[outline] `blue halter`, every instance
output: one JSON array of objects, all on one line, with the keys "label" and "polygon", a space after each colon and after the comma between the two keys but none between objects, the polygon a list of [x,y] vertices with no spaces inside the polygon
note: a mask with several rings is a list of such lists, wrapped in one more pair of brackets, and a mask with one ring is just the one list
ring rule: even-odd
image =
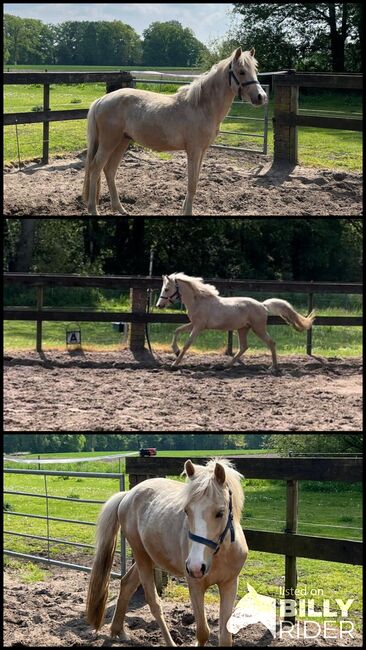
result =
[{"label": "blue halter", "polygon": [[231,543],[235,542],[235,532],[233,524],[232,501],[232,493],[229,489],[229,514],[227,523],[225,528],[223,532],[220,536],[218,543],[203,537],[194,534],[189,531],[188,535],[191,540],[202,544],[214,549],[214,556],[218,552],[229,530],[231,535]]}]

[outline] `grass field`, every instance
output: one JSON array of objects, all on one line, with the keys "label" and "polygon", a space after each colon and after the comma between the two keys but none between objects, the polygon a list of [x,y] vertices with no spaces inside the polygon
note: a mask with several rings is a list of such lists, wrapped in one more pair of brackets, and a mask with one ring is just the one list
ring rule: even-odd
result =
[{"label": "grass field", "polygon": [[[359,356],[362,352],[362,327],[315,326],[313,330],[313,353],[328,356]],[[123,335],[114,330],[111,323],[90,323],[84,322],[79,324],[82,332],[82,344],[85,349],[116,349],[124,344]],[[35,349],[36,323],[24,321],[4,321],[4,348],[10,350]],[[320,296],[315,305],[318,314],[323,316],[348,315],[357,316],[362,314],[361,296]],[[269,332],[277,344],[278,354],[304,354],[306,347],[306,333],[300,333],[285,325],[269,325]],[[43,323],[43,349],[65,349],[65,329],[78,329],[78,323],[54,322],[49,321]],[[208,330],[200,334],[194,346],[189,349],[193,352],[198,351],[225,351],[227,342],[227,333],[213,330]],[[178,324],[157,324],[149,325],[149,336],[154,349],[169,350],[173,334]],[[107,299],[102,294],[95,293],[89,295],[91,308],[98,310],[130,310],[129,296]],[[255,354],[267,350],[263,343],[250,331],[249,336],[249,349],[246,354]],[[305,300],[296,295],[282,297],[288,299],[300,313],[307,313],[307,305]],[[56,306],[59,302],[54,292],[51,303],[45,297],[45,304]],[[262,301],[266,296],[260,294],[252,295]],[[22,304],[31,297],[29,295],[20,299]],[[166,313],[175,313],[174,309],[166,308]],[[235,334],[233,345],[237,345],[237,335]],[[187,336],[183,334],[180,340],[184,341]],[[79,307],[87,305],[79,303]],[[62,307],[68,306],[62,302]],[[72,304],[67,305],[72,309]]]},{"label": "grass field", "polygon": [[[362,536],[362,492],[358,484],[348,484],[347,491],[341,482],[337,490],[325,483],[301,482],[299,498],[299,534],[360,540]],[[299,589],[323,589],[324,597],[314,597],[316,607],[321,605],[322,598],[356,599],[350,613],[358,631],[361,626],[362,596],[362,567],[299,558],[298,563]],[[117,480],[64,477],[47,477],[48,495],[74,498],[75,502],[49,500],[49,515],[88,522],[95,522],[100,509],[99,505],[76,503],[79,498],[105,500],[120,488]],[[246,497],[246,502],[242,522],[243,528],[280,532],[284,530],[286,506],[286,488],[284,482],[251,479],[243,481]],[[261,593],[278,597],[284,574],[284,557],[279,555],[256,552],[251,552],[239,580],[239,597],[247,592],[247,581]],[[86,544],[93,544],[94,527],[87,525],[72,524],[50,521],[50,536]],[[7,494],[4,499],[7,509],[17,512],[45,515],[45,500],[40,498]],[[47,536],[46,522],[36,519],[10,516],[4,512],[4,529],[38,535]],[[5,489],[44,494],[45,489],[43,477],[5,474]],[[46,542],[5,535],[5,546],[19,552],[38,553],[46,549]],[[80,559],[81,552],[84,557],[80,562],[90,564],[92,549],[77,550],[59,543],[52,543],[51,548],[51,557],[63,557],[72,562]],[[118,462],[98,461],[91,463],[52,466],[53,469],[108,472],[117,471]],[[12,566],[17,566],[24,580],[33,581],[40,580],[47,570],[30,563],[22,563],[6,559]],[[209,451],[190,450],[175,452],[159,452],[160,456],[177,456],[186,457],[238,454],[237,450]],[[165,596],[180,600],[188,600],[188,592],[185,586],[170,582]],[[218,592],[216,587],[211,587],[206,601],[217,602]],[[77,457],[81,454],[52,454],[56,457],[60,456]],[[113,455],[108,452],[98,452],[94,455]],[[82,451],[81,457],[93,455]],[[6,463],[6,467],[15,465]]]},{"label": "grass field", "polygon": [[[362,171],[362,134],[357,132],[308,127],[299,129],[299,144],[300,164],[357,171]],[[247,104],[234,103],[229,117],[224,123],[223,130],[246,132],[248,136],[233,134],[219,135],[216,142],[256,149],[262,148],[263,139],[249,136],[263,134],[264,108],[255,109]],[[320,92],[316,95],[304,95],[300,93],[300,105],[301,111],[311,114],[356,117],[362,113],[362,101],[361,94],[350,97],[346,92]],[[105,93],[105,84],[90,84],[51,85],[50,98],[52,111],[70,108],[88,108],[91,102]],[[78,152],[86,147],[86,120],[50,123],[50,155],[58,153]],[[43,94],[43,85],[24,86],[8,84],[5,88],[4,105],[6,113],[42,110]],[[17,126],[21,161],[41,156],[42,148],[42,124],[26,124]],[[18,157],[16,131],[15,126],[6,126],[5,130],[4,157],[5,162],[16,161]],[[173,84],[161,85],[140,83],[136,87],[160,92],[169,93],[175,92],[178,86]],[[269,109],[268,153],[273,153],[273,135],[272,126],[273,108],[270,100]],[[82,67],[65,66],[48,66],[48,71],[67,70],[82,70]],[[37,66],[19,66],[16,69],[35,69]],[[93,68],[95,71],[113,69],[106,66]],[[258,118],[258,122],[247,119],[237,121],[236,117],[247,118]],[[154,154],[165,157],[171,154]],[[161,71],[173,70],[161,67]],[[188,72],[180,68],[179,72]],[[44,66],[37,67],[44,71]]]}]

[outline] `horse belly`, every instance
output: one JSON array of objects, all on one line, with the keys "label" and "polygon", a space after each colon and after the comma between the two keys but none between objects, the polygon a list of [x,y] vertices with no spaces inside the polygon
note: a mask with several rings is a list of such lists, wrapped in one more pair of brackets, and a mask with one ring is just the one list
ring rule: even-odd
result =
[{"label": "horse belly", "polygon": [[144,115],[139,114],[138,118],[130,119],[126,121],[126,130],[133,140],[139,144],[157,151],[162,151],[181,150],[185,148],[185,139],[183,133],[183,129],[177,126],[173,128],[170,122],[169,117],[165,120],[163,116],[158,116],[148,113]]}]

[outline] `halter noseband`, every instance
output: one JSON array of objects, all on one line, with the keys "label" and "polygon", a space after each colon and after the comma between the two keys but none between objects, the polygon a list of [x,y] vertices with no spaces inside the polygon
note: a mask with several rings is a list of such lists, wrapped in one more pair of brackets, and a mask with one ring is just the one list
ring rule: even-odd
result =
[{"label": "halter noseband", "polygon": [[167,300],[173,304],[174,304],[175,300],[173,299],[180,300],[181,300],[181,296],[180,294],[178,285],[176,280],[174,280],[175,284],[176,291],[169,297],[167,297],[163,295],[163,290],[161,293],[158,300],[163,299]]},{"label": "halter noseband", "polygon": [[214,549],[214,556],[218,552],[229,530],[231,535],[231,543],[235,542],[235,532],[233,524],[232,501],[232,493],[229,489],[229,514],[227,523],[225,528],[223,532],[220,536],[218,543],[203,537],[195,535],[189,531],[189,539]]},{"label": "halter noseband", "polygon": [[242,99],[241,92],[242,88],[249,85],[255,84],[260,85],[258,81],[257,80],[253,80],[245,82],[240,82],[236,76],[233,70],[232,66],[232,62],[230,63],[229,72],[229,84],[231,87],[231,79],[232,77],[238,86],[238,95],[240,99]]}]

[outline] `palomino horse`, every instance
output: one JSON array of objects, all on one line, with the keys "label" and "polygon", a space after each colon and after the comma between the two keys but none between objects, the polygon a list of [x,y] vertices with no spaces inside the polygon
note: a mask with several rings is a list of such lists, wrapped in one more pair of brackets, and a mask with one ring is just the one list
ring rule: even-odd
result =
[{"label": "palomino horse", "polygon": [[230,646],[233,638],[227,629],[227,623],[232,613],[238,585],[238,576],[246,559],[248,550],[240,522],[244,498],[240,480],[241,476],[226,459],[210,460],[204,468],[187,460],[183,471],[188,478],[187,484],[164,478],[150,479],[142,482],[129,491],[116,494],[107,501],[100,516],[97,531],[97,548],[89,586],[87,602],[87,617],[90,624],[97,630],[101,627],[108,595],[108,583],[120,525],[133,551],[135,562],[122,579],[120,592],[111,627],[111,634],[129,640],[123,626],[129,600],[139,585],[143,585],[147,603],[161,630],[166,644],[171,646],[175,645],[166,625],[154,581],[154,567],[158,566],[176,576],[183,576],[187,578],[191,601],[196,622],[198,645],[205,646],[210,634],[204,610],[204,594],[209,586],[217,584],[220,592],[220,646]]},{"label": "palomino horse", "polygon": [[236,93],[242,99],[249,100],[254,107],[267,103],[267,96],[257,80],[257,63],[254,57],[255,49],[245,52],[239,48],[227,58],[214,65],[210,71],[200,76],[190,86],[183,86],[174,95],[165,95],[153,92],[129,88],[120,89],[105,95],[92,103],[88,115],[88,147],[83,194],[90,214],[97,215],[97,204],[100,192],[101,173],[103,169],[106,177],[112,202],[112,210],[122,214],[127,214],[120,202],[115,182],[117,168],[131,140],[157,151],[186,151],[188,163],[188,189],[183,208],[183,215],[191,215],[193,201],[204,154],[219,132],[220,124],[228,112]]},{"label": "palomino horse", "polygon": [[[168,276],[163,276],[163,287],[156,306],[163,309],[169,303],[179,300],[185,305],[190,322],[177,328],[173,336],[172,347],[177,357],[173,364],[173,368],[178,365],[187,350],[197,337],[199,333],[205,329],[232,330],[237,330],[239,339],[239,349],[228,365],[229,368],[241,357],[248,347],[247,342],[247,334],[250,329],[262,340],[266,343],[272,354],[273,368],[277,368],[277,361],[275,343],[266,331],[268,314],[279,316],[295,329],[299,331],[307,330],[311,328],[315,315],[313,311],[306,317],[297,313],[287,301],[279,299],[268,299],[261,303],[250,297],[222,297],[213,285],[205,284],[201,278],[187,276],[183,273],[175,273]],[[181,352],[177,344],[177,334],[184,331],[190,332],[188,339]]]}]

